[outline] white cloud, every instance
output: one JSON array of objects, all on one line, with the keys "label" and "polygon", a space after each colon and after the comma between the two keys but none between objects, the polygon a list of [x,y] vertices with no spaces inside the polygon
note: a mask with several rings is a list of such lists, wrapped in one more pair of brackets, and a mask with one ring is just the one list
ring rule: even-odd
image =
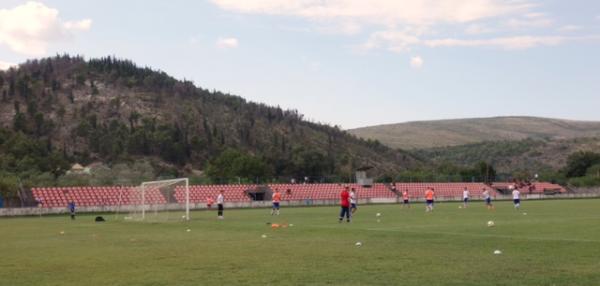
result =
[{"label": "white cloud", "polygon": [[[406,52],[418,47],[495,47],[510,50],[557,45],[576,39],[551,35],[512,35],[517,30],[546,29],[555,25],[555,20],[548,14],[535,11],[540,5],[531,0],[368,0],[232,0],[210,0],[222,9],[240,13],[295,17],[304,19],[321,27],[317,31],[329,33],[356,34],[362,31],[370,31],[368,39],[360,46],[360,50],[383,49],[395,52]],[[465,35],[478,35],[494,33],[502,35],[479,39],[461,39],[460,35],[447,38],[439,34],[444,31],[450,31],[457,28]]]},{"label": "white cloud", "polygon": [[336,34],[353,35],[358,33],[362,31],[362,27],[358,23],[349,21],[345,22],[325,24],[317,28],[316,30],[323,33],[328,34]]},{"label": "white cloud", "polygon": [[563,36],[531,36],[527,35],[523,36],[503,37],[476,39],[443,38],[437,39],[420,39],[416,37],[407,36],[401,33],[387,32],[378,32],[377,35],[385,35],[376,38],[372,38],[362,47],[365,49],[384,48],[396,52],[402,52],[409,51],[414,46],[426,46],[431,48],[450,47],[488,47],[501,48],[507,50],[519,50],[533,48],[543,46],[556,46],[567,42],[582,41],[596,41],[600,40],[600,36],[565,37]]},{"label": "white cloud", "polygon": [[522,0],[463,0],[459,1],[449,0],[314,0],[210,0],[223,9],[246,13],[295,16],[316,21],[349,21],[361,24],[382,24],[390,27],[402,24],[423,25],[430,25],[438,23],[464,23],[527,10],[533,6]]},{"label": "white cloud", "polygon": [[413,32],[405,30],[405,31],[392,31],[381,31],[373,33],[368,40],[363,46],[364,49],[369,49],[384,48],[396,52],[402,52],[410,50],[410,47],[416,45],[420,43],[420,39]]},{"label": "white cloud", "polygon": [[11,9],[0,9],[0,43],[9,47],[12,51],[29,56],[41,56],[46,54],[49,43],[67,40],[72,36],[74,32],[90,30],[93,20],[87,19],[76,21],[63,21],[58,17],[59,11],[48,7],[42,3],[31,1]]},{"label": "white cloud", "polygon": [[560,32],[571,32],[578,31],[583,29],[583,27],[575,25],[568,25],[558,28],[559,33]]},{"label": "white cloud", "polygon": [[411,67],[415,68],[416,69],[420,69],[423,65],[424,61],[423,60],[420,56],[416,56],[411,58],[410,63]]},{"label": "white cloud", "polygon": [[494,32],[494,29],[493,29],[481,24],[471,24],[465,29],[465,33],[471,35],[476,35],[489,33]]},{"label": "white cloud", "polygon": [[238,39],[232,37],[228,37],[226,38],[219,38],[216,43],[216,46],[222,49],[225,49],[236,48],[239,46],[239,42]]},{"label": "white cloud", "polygon": [[16,65],[16,64],[3,61],[0,60],[0,70],[7,70],[11,67],[17,66]]},{"label": "white cloud", "polygon": [[529,35],[505,37],[501,37],[478,39],[462,39],[456,38],[422,39],[403,32],[389,31],[375,32],[362,47],[367,50],[372,49],[386,49],[395,52],[403,52],[410,51],[413,47],[426,46],[431,48],[448,47],[490,47],[501,48],[507,50],[519,50],[533,48],[543,46],[556,46],[571,41],[575,41],[590,40],[595,41],[600,40],[600,37],[596,36],[571,37],[557,36],[533,36]]},{"label": "white cloud", "polygon": [[507,21],[506,25],[511,28],[516,29],[544,28],[552,26],[554,22],[549,16],[544,13],[528,13],[519,18],[513,18]]},{"label": "white cloud", "polygon": [[466,39],[468,40],[451,38],[441,39],[437,39],[424,41],[424,44],[430,47],[498,47],[510,50],[514,50],[531,48],[539,46],[554,46],[571,39],[565,37],[555,36],[517,36],[515,37],[503,37],[487,39]]},{"label": "white cloud", "polygon": [[86,31],[90,29],[92,24],[92,20],[90,19],[83,19],[85,20],[77,21],[70,21],[64,22],[63,26],[66,30],[73,31]]}]

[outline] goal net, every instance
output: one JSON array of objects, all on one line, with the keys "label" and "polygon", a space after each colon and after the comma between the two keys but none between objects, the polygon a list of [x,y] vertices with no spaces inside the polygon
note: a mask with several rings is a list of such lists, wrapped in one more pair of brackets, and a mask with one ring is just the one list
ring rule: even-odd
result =
[{"label": "goal net", "polygon": [[124,219],[129,220],[159,221],[180,220],[190,220],[189,209],[190,209],[189,190],[189,181],[186,177],[181,179],[164,180],[144,182],[140,185],[135,187],[123,189],[120,195],[119,201],[122,208],[127,209],[128,215]]}]

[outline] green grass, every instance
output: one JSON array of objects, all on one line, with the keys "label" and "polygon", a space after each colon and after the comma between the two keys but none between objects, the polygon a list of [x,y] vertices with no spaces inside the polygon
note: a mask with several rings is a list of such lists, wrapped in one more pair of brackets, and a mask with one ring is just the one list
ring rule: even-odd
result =
[{"label": "green grass", "polygon": [[[114,221],[114,215],[104,215],[109,221],[103,224],[94,224],[92,215],[79,216],[74,223],[65,216],[9,218],[0,218],[0,285],[327,285],[598,285],[600,278],[600,200],[525,201],[523,210],[515,211],[509,203],[497,203],[497,211],[486,211],[480,203],[473,203],[469,209],[459,209],[456,203],[439,203],[434,213],[425,213],[422,204],[410,209],[403,209],[398,205],[381,205],[361,206],[352,223],[337,224],[338,207],[284,208],[281,216],[272,221],[293,223],[293,227],[273,230],[265,223],[272,220],[266,209],[240,210],[226,210],[224,221],[215,220],[215,211],[192,212],[192,222],[149,223]],[[487,220],[494,220],[497,227],[486,227]],[[382,213],[381,222],[377,222],[376,212]],[[362,248],[354,246],[357,241],[363,242]],[[493,255],[495,249],[501,250],[503,254]]]}]

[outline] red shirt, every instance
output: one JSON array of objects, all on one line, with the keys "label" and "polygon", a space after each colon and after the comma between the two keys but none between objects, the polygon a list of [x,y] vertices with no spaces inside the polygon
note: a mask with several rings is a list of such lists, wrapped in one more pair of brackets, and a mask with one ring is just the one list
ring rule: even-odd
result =
[{"label": "red shirt", "polygon": [[349,192],[345,190],[343,190],[340,195],[341,199],[340,203],[341,207],[348,207],[350,206],[349,199]]},{"label": "red shirt", "polygon": [[425,196],[426,200],[434,200],[434,191],[430,189],[426,191]]},{"label": "red shirt", "polygon": [[281,199],[281,193],[277,192],[275,192],[272,197],[272,202],[275,203],[279,203]]}]

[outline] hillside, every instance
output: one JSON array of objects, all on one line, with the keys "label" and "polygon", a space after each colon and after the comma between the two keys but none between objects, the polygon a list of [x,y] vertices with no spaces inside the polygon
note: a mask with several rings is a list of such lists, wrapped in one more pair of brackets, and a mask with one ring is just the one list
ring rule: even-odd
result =
[{"label": "hillside", "polygon": [[494,166],[500,173],[511,174],[522,172],[533,174],[542,172],[554,172],[566,166],[568,156],[579,151],[590,151],[600,153],[600,138],[590,138],[560,139],[551,140],[537,139],[528,139],[513,141],[498,141],[477,143],[457,146],[412,150],[414,155],[437,165],[448,163],[460,166],[469,166],[477,162],[484,161]]},{"label": "hillside", "polygon": [[222,161],[232,159],[241,174],[212,169],[214,175],[239,176],[252,180],[258,178],[295,178],[330,176],[349,178],[355,168],[367,165],[375,167],[375,173],[394,172],[420,163],[407,153],[391,149],[373,141],[359,139],[337,128],[307,121],[298,112],[246,101],[240,97],[200,88],[189,81],[177,80],[162,72],[140,67],[129,61],[108,58],[85,60],[79,57],[59,56],[52,58],[28,61],[17,68],[0,72],[0,162],[0,173],[17,175],[23,179],[51,173],[55,179],[63,174],[70,164],[100,162],[109,166],[121,162],[129,163],[152,160],[156,176],[163,175],[164,169],[171,175],[183,175],[191,170],[206,170],[222,154],[226,154]]},{"label": "hillside", "polygon": [[348,130],[351,134],[364,138],[376,140],[393,148],[412,149],[454,146],[500,140],[507,141],[529,139],[550,139],[554,140],[600,136],[600,122],[592,122],[530,117],[495,117],[491,118],[460,119],[412,122],[368,127]]}]

